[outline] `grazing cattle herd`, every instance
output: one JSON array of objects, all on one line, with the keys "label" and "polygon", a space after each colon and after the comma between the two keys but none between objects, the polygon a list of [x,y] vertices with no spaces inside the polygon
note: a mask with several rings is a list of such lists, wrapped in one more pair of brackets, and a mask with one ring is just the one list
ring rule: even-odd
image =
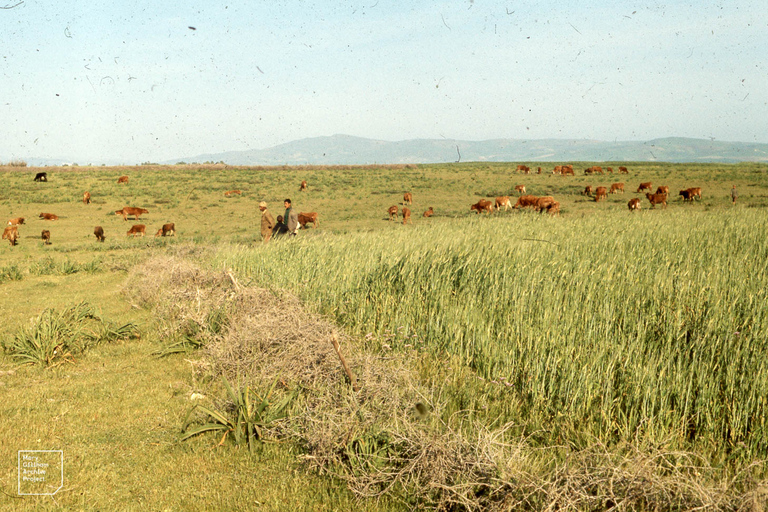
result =
[{"label": "grazing cattle herd", "polygon": [[[513,207],[509,196],[500,196],[495,198],[495,202],[482,198],[470,206],[470,212],[491,214],[495,211],[526,208],[530,208],[541,213],[546,211],[551,215],[560,215],[560,203],[552,196],[540,196],[528,195],[525,184],[516,184],[513,189],[519,197]],[[657,187],[656,192],[652,193],[652,182],[640,182],[637,188],[637,193],[644,193],[653,210],[658,204],[666,209],[670,186],[662,185]],[[616,194],[625,192],[625,183],[610,183],[610,190],[605,186],[586,185],[582,194],[593,198],[596,203],[607,199],[607,193]],[[24,225],[25,217],[17,217],[8,220],[2,238],[13,246],[17,245],[19,237],[18,226]],[[130,216],[139,221],[141,216],[149,213],[148,209],[127,206],[113,212],[127,221]],[[411,209],[404,205],[413,205],[413,195],[410,191],[403,194],[402,213],[403,224],[412,223]],[[298,224],[305,229],[310,222],[317,229],[319,216],[318,212],[302,212],[298,214]],[[702,199],[701,187],[692,187],[680,191],[679,196],[686,202]],[[611,167],[592,166],[584,169],[584,175],[602,175],[606,172],[611,175],[615,170]],[[175,236],[175,223],[165,223],[156,232],[155,237]],[[564,176],[574,176],[573,165],[555,165],[551,173]],[[147,227],[143,224],[135,224],[127,231],[126,236],[145,236]],[[398,220],[400,211],[396,204],[387,209],[389,220]],[[629,211],[641,210],[640,198],[631,198],[627,204]],[[95,226],[93,233],[98,241],[103,242],[105,238],[104,229],[100,226]],[[40,213],[38,218],[48,221],[55,221],[60,218],[54,213]],[[51,231],[46,229],[42,231],[41,238],[44,244],[51,244]],[[33,179],[37,182],[48,182],[47,172],[38,172]],[[91,193],[85,190],[81,201],[86,205],[91,204]],[[530,167],[521,164],[517,166],[517,171],[524,174],[530,174]],[[227,197],[243,194],[241,190],[234,189],[223,193]],[[432,217],[435,212],[433,207],[429,207],[423,214],[424,219]],[[128,184],[129,180],[128,176],[120,176],[117,181],[120,184]],[[300,191],[307,191],[307,181],[301,180]],[[629,171],[625,166],[620,166],[617,171],[626,175]],[[536,171],[541,175],[541,167]]]}]

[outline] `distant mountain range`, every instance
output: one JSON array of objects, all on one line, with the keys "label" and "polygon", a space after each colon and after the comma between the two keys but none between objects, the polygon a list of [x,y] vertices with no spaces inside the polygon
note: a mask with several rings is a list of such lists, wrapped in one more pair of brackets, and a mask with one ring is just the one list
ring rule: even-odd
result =
[{"label": "distant mountain range", "polygon": [[[687,138],[664,138],[647,141],[609,141],[554,139],[523,140],[519,139],[497,139],[481,141],[470,141],[447,139],[416,139],[392,142],[344,135],[334,135],[297,140],[265,149],[182,156],[159,164],[223,162],[232,165],[346,165],[443,163],[461,161],[557,162],[648,161],[677,162],[768,162],[768,144],[735,142]],[[64,160],[28,158],[27,163],[32,166],[61,165]]]},{"label": "distant mountain range", "polygon": [[620,141],[614,142],[587,140],[544,139],[536,140],[500,139],[480,141],[470,141],[446,139],[417,139],[391,142],[344,135],[334,135],[303,139],[260,150],[236,151],[179,158],[163,163],[221,161],[231,165],[335,165],[442,163],[461,161],[560,162],[585,161],[654,161],[677,162],[768,162],[768,144],[733,142],[686,138],[663,138],[644,142],[632,141]]}]

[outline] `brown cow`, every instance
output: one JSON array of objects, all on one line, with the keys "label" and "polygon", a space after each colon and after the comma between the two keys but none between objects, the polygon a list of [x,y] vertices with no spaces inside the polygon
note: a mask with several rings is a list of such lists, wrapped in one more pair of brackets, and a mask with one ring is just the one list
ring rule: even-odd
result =
[{"label": "brown cow", "polygon": [[225,197],[230,197],[234,195],[240,195],[242,194],[241,190],[235,189],[236,190],[231,190],[224,193]]},{"label": "brown cow", "polygon": [[514,189],[520,196],[526,194],[526,189],[525,185],[516,185],[514,188]]},{"label": "brown cow", "polygon": [[19,238],[17,226],[7,226],[4,230],[2,237],[2,239],[6,239],[9,240],[11,246],[15,246],[17,243],[17,239]]},{"label": "brown cow", "polygon": [[175,223],[166,223],[159,229],[155,236],[155,237],[166,236],[175,236]]},{"label": "brown cow", "polygon": [[669,192],[669,187],[667,186],[659,186],[656,191],[656,194],[668,194]]},{"label": "brown cow", "polygon": [[542,168],[541,167],[537,167],[537,174],[541,174],[542,170]]},{"label": "brown cow", "polygon": [[475,211],[479,214],[486,210],[489,214],[493,212],[493,202],[483,199],[470,206],[470,211]]},{"label": "brown cow", "polygon": [[428,207],[430,208],[423,213],[423,217],[431,217],[434,213],[433,207]]},{"label": "brown cow", "polygon": [[573,176],[574,172],[573,165],[569,164],[564,166],[563,165],[561,174],[565,176],[565,175],[569,175]]},{"label": "brown cow", "polygon": [[128,176],[120,176],[118,179],[117,183],[120,184],[128,184],[129,180]]},{"label": "brown cow", "polygon": [[583,192],[583,195],[590,196],[592,195],[593,191],[593,187],[590,185],[586,185],[586,186]]},{"label": "brown cow", "polygon": [[553,170],[552,173],[555,174],[561,174],[562,172],[563,166],[561,165],[556,165]]},{"label": "brown cow", "polygon": [[624,183],[612,183],[610,189],[610,193],[612,194],[622,192],[620,193],[624,193]]},{"label": "brown cow", "polygon": [[552,196],[544,196],[539,198],[536,203],[535,209],[542,213],[546,210],[552,215],[559,215],[560,211],[560,203],[555,200]]},{"label": "brown cow", "polygon": [[628,203],[628,207],[630,211],[639,210],[641,209],[641,204],[639,199],[637,198],[632,198]]},{"label": "brown cow", "polygon": [[519,164],[517,167],[517,171],[523,172],[525,174],[529,174],[530,170],[531,169],[527,166],[522,164]]},{"label": "brown cow", "polygon": [[523,207],[535,207],[538,200],[537,196],[530,195],[526,195],[518,198],[516,203],[513,208],[517,209]]},{"label": "brown cow", "polygon": [[693,197],[691,196],[690,189],[685,189],[687,190],[680,190],[678,195],[682,196],[682,197],[684,201],[693,200]]},{"label": "brown cow", "polygon": [[101,226],[96,226],[94,229],[94,234],[96,237],[98,241],[103,242],[105,239],[105,237],[103,229]]},{"label": "brown cow", "polygon": [[497,197],[495,200],[495,209],[500,210],[502,206],[506,212],[512,205],[511,204],[510,198],[507,196],[500,196],[502,197]]},{"label": "brown cow", "polygon": [[86,204],[86,205],[91,203],[91,196],[89,192],[90,191],[85,191],[83,195],[83,203]]},{"label": "brown cow", "polygon": [[411,214],[411,212],[409,208],[405,207],[404,206],[402,210],[403,218],[403,223],[405,226],[406,222],[410,221],[412,225]]},{"label": "brown cow", "polygon": [[16,218],[10,219],[9,218],[8,225],[12,226],[17,225],[23,225],[26,218],[20,217]]},{"label": "brown cow", "polygon": [[628,170],[627,167],[623,166],[620,166],[619,168],[619,172],[621,173],[628,174]]},{"label": "brown cow", "polygon": [[407,204],[411,205],[412,203],[412,194],[409,192],[405,192],[403,198],[403,204]]},{"label": "brown cow", "polygon": [[36,174],[33,180],[33,181],[38,182],[47,182],[47,173],[45,172],[40,172]]},{"label": "brown cow", "polygon": [[601,186],[596,188],[595,193],[595,201],[598,202],[602,199],[607,199],[607,188]]},{"label": "brown cow", "polygon": [[584,172],[585,175],[594,174],[603,174],[603,170],[602,167],[598,166],[592,166],[592,167],[585,169]]},{"label": "brown cow", "polygon": [[307,181],[303,180],[300,185],[300,192],[307,190]]},{"label": "brown cow", "polygon": [[142,224],[137,224],[132,226],[132,228],[127,231],[127,236],[135,236],[139,235],[143,237],[145,234],[146,226]]},{"label": "brown cow", "polygon": [[306,224],[312,222],[314,227],[317,228],[318,226],[318,213],[314,212],[303,212],[298,214],[298,221],[302,228],[306,228]]},{"label": "brown cow", "polygon": [[135,220],[140,220],[140,214],[147,214],[148,210],[142,208],[130,207],[125,207],[121,210],[115,211],[115,215],[121,215],[126,222],[131,214],[135,217]]},{"label": "brown cow", "polygon": [[696,196],[700,201],[701,199],[701,188],[699,187],[688,188],[692,201]]},{"label": "brown cow", "polygon": [[38,217],[44,220],[58,220],[59,217],[57,215],[49,213],[40,213]]},{"label": "brown cow", "polygon": [[394,220],[398,218],[398,208],[396,205],[392,205],[394,206],[389,207],[387,211],[389,215],[389,219],[390,221]]},{"label": "brown cow", "polygon": [[606,170],[607,172],[612,174],[614,172],[612,167],[606,167]]},{"label": "brown cow", "polygon": [[647,197],[651,204],[651,208],[655,208],[655,204],[662,204],[665,209],[667,205],[667,194],[654,194],[646,193],[646,197]]},{"label": "brown cow", "polygon": [[42,240],[45,245],[49,245],[51,244],[50,239],[50,231],[48,230],[42,230],[41,236]]},{"label": "brown cow", "polygon": [[644,190],[648,190],[649,192],[652,190],[651,185],[652,187],[652,182],[643,182],[645,183],[640,183],[636,192],[639,193],[643,191]]}]

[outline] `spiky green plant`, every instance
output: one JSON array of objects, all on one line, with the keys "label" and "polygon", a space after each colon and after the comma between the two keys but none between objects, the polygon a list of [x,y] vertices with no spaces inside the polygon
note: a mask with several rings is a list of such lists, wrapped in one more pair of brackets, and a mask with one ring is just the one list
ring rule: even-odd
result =
[{"label": "spiky green plant", "polygon": [[[224,376],[223,381],[231,406],[231,411],[214,409],[200,405],[194,406],[188,413],[182,427],[181,441],[206,432],[224,432],[219,444],[223,444],[231,432],[236,445],[247,443],[249,450],[253,453],[258,442],[263,440],[264,436],[263,430],[278,420],[286,416],[286,409],[295,395],[289,393],[275,402],[269,401],[280,378],[276,378],[266,393],[261,397],[256,394],[247,386],[239,386],[234,388]],[[189,428],[195,420],[194,414],[197,410],[203,413],[210,419],[207,423]]]}]

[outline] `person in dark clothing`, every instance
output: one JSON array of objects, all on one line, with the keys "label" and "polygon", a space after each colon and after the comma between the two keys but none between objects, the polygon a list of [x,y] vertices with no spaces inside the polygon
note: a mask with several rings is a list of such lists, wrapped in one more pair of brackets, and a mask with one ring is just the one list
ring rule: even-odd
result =
[{"label": "person in dark clothing", "polygon": [[284,223],[284,219],[282,215],[277,215],[277,222],[274,227],[272,231],[273,236],[283,235],[288,233],[288,226]]},{"label": "person in dark clothing", "polygon": [[292,207],[291,200],[285,198],[284,203],[285,209],[284,220],[287,226],[288,232],[290,235],[295,236],[297,233],[299,228],[298,219],[298,214]]}]

